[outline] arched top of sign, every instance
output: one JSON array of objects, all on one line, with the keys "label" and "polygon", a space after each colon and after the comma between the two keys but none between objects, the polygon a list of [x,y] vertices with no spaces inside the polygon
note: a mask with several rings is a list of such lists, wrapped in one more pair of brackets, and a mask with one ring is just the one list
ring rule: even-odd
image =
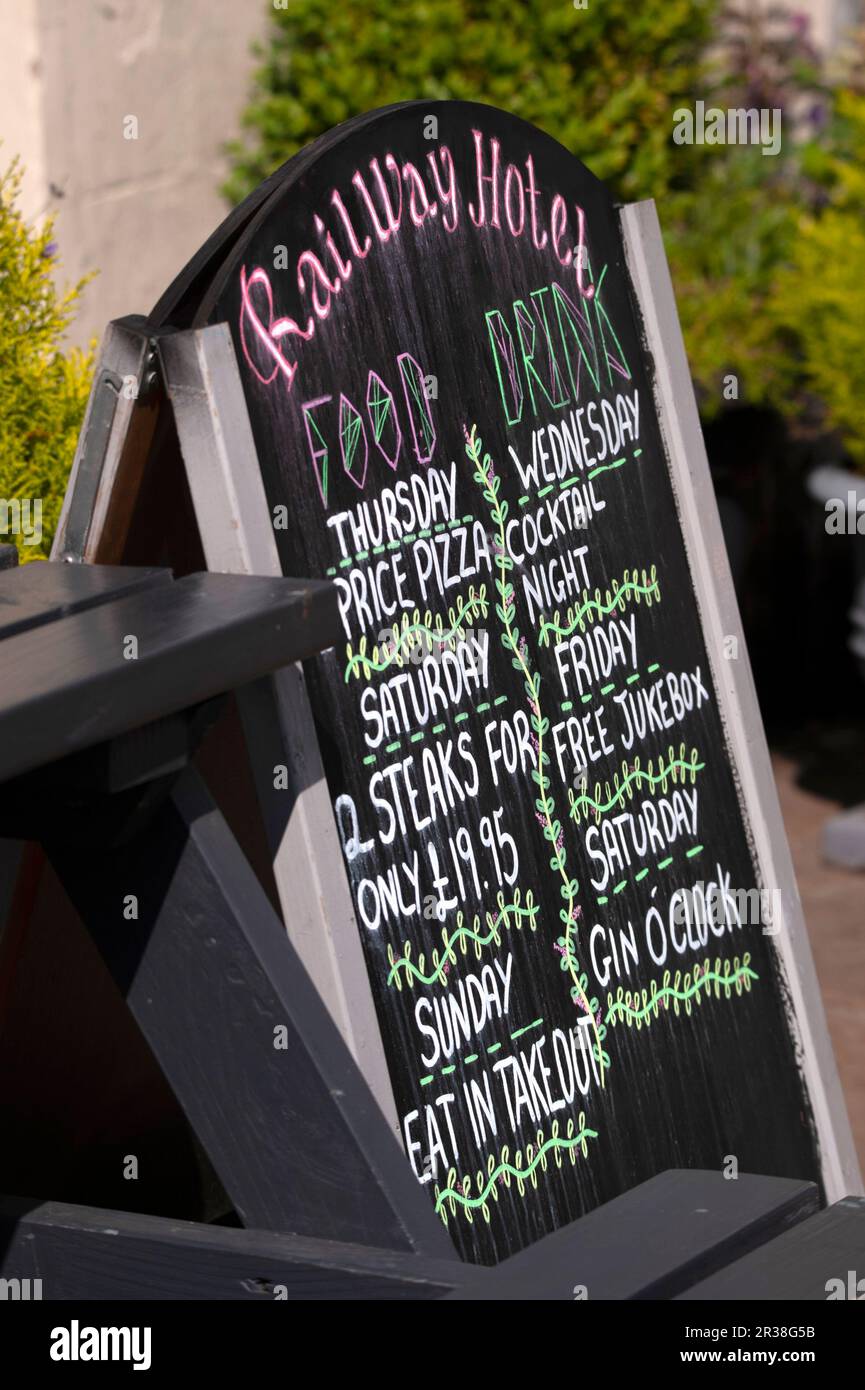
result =
[{"label": "arched top of sign", "polygon": [[383,108],[379,111],[359,117],[325,133],[288,160],[264,180],[238,205],[230,212],[184,267],[161,297],[149,315],[150,323],[159,326],[171,325],[176,328],[186,327],[200,307],[204,295],[233,246],[238,242],[261,209],[275,196],[289,187],[302,168],[322,155],[351,129],[356,131],[371,119],[379,117],[386,110],[399,108]]},{"label": "arched top of sign", "polygon": [[[449,255],[449,237],[458,239],[472,228],[494,233],[547,257],[551,271],[574,283],[581,298],[593,297],[584,203],[587,197],[613,211],[606,188],[553,138],[497,108],[469,102],[409,102],[362,115],[332,130],[290,160],[242,205],[256,199],[256,209],[201,301],[196,321],[210,321],[229,288],[236,265],[268,232],[281,233],[264,265],[244,266],[244,283],[247,287],[246,325],[257,337],[262,351],[287,382],[293,381],[292,339],[308,342],[348,284],[354,269],[361,273],[368,258],[390,242],[398,255],[401,241],[413,241],[427,255],[435,255],[437,240]],[[272,296],[272,270],[287,272],[277,278],[296,311],[282,314],[268,342],[255,323],[254,300],[266,306]],[[565,168],[571,182],[579,170],[582,201],[573,201],[548,182],[555,165]],[[468,183],[461,187],[457,176],[465,162],[466,141],[476,162],[474,200]],[[311,227],[294,265],[287,263],[292,235],[299,232],[308,211]],[[507,160],[507,142],[528,147],[522,167]],[[365,162],[364,153],[372,144],[384,153]],[[317,201],[315,193],[330,181],[331,185]],[[407,144],[414,158],[405,157]],[[267,188],[266,201],[258,197]]]}]

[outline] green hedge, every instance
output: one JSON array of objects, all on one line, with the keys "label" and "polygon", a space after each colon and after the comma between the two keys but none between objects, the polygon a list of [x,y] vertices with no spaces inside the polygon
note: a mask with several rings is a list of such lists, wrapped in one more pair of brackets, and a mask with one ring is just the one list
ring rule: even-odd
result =
[{"label": "green hedge", "polygon": [[405,99],[468,99],[498,105],[543,128],[584,159],[598,177],[610,182],[624,198],[658,197],[682,177],[689,155],[671,144],[672,111],[694,93],[703,52],[717,8],[715,0],[593,0],[580,10],[565,0],[520,0],[509,6],[497,0],[341,0],[288,0],[284,8],[274,8],[269,42],[257,50],[260,61],[252,100],[242,119],[248,138],[231,146],[233,170],[224,192],[235,203],[283,161],[322,132],[356,114]]},{"label": "green hedge", "polygon": [[[41,503],[41,538],[38,544],[27,544],[23,533],[0,533],[0,543],[16,543],[21,561],[47,558],[61,509],[66,483],[89,393],[93,352],[63,351],[60,343],[72,318],[84,280],[60,294],[56,291],[52,275],[54,252],[52,221],[36,231],[27,226],[17,206],[22,174],[16,160],[0,177],[0,499],[3,503],[30,504],[29,522],[34,522],[34,503]],[[4,511],[0,524],[7,525],[10,519]]]}]

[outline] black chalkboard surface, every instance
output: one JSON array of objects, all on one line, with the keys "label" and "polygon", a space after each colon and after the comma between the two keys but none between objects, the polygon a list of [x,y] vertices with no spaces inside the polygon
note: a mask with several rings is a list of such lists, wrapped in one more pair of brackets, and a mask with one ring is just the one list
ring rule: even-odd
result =
[{"label": "black chalkboard surface", "polygon": [[820,1180],[816,1138],[770,921],[755,910],[760,884],[719,710],[614,207],[606,189],[554,140],[501,111],[465,103],[413,103],[345,127],[317,158],[299,162],[244,229],[202,302],[196,322],[230,324],[285,574],[334,579],[341,593],[345,641],[307,666],[308,685],[407,1155],[461,1255],[492,1263],[663,1169],[696,1166]]}]

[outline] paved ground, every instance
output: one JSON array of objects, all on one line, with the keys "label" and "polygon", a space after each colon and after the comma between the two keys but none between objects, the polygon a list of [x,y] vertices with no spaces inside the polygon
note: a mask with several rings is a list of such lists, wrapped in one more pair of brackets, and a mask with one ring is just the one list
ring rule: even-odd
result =
[{"label": "paved ground", "polygon": [[821,832],[824,821],[841,808],[794,785],[796,766],[790,760],[776,755],[773,759],[781,803],[833,1044],[861,1165],[865,1172],[865,874],[840,870],[827,865],[821,855]]}]

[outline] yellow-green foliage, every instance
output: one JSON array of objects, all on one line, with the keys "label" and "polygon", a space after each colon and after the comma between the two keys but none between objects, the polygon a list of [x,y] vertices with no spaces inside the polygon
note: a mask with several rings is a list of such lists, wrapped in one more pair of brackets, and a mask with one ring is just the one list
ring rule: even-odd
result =
[{"label": "yellow-green foliage", "polygon": [[671,195],[659,208],[689,361],[705,413],[710,415],[724,406],[723,381],[729,372],[737,378],[739,397],[752,401],[777,401],[776,346],[766,341],[767,307],[773,275],[790,257],[800,207],[791,191],[795,178],[779,181],[758,148],[736,147],[721,151],[707,146],[698,151],[699,175],[693,188]]},{"label": "yellow-green foliage", "polygon": [[794,387],[802,384],[824,404],[827,424],[838,430],[845,446],[857,466],[865,471],[865,95],[847,91],[838,95],[838,113],[846,134],[844,154],[832,160],[835,177],[830,203],[819,215],[799,218],[789,263],[776,277],[769,305],[770,320],[788,338],[793,351],[779,355],[789,390],[782,395],[789,403]]},{"label": "yellow-green foliage", "polygon": [[93,352],[61,351],[60,341],[72,317],[84,280],[60,294],[52,281],[52,224],[49,220],[39,232],[28,227],[16,206],[22,175],[16,160],[0,175],[0,500],[42,500],[42,537],[40,545],[24,545],[22,535],[0,534],[0,543],[17,542],[21,561],[48,557],[88,396]]}]

